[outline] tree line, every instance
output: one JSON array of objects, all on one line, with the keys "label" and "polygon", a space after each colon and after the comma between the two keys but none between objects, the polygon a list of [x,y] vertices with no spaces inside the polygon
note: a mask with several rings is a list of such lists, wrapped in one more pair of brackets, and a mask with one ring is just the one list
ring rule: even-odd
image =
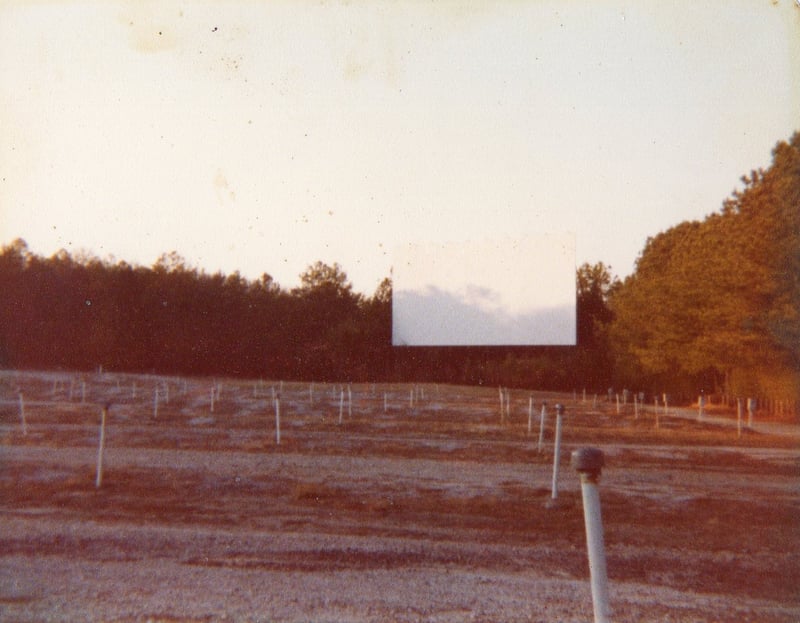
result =
[{"label": "tree line", "polygon": [[699,221],[683,222],[647,240],[633,274],[623,281],[609,299],[613,321],[606,326],[617,378],[622,382],[643,384],[685,393],[714,392],[730,399],[737,396],[761,397],[771,404],[790,404],[795,412],[800,394],[800,133],[795,133],[788,142],[781,141],[772,150],[772,162],[767,170],[753,170],[741,178],[743,186],[724,201],[720,210]]},{"label": "tree line", "polygon": [[724,201],[720,210],[700,221],[684,222],[647,240],[633,274],[620,282],[603,262],[582,265],[576,272],[577,347],[391,347],[391,282],[387,277],[371,297],[355,292],[342,266],[316,262],[300,276],[300,287],[283,289],[266,273],[256,280],[193,269],[175,252],[164,255],[150,268],[60,252],[46,259],[31,252],[22,239],[3,247],[0,257],[0,366],[8,368],[54,368],[89,370],[102,366],[109,370],[327,381],[427,381],[602,392],[609,386],[691,399],[701,391],[728,396],[760,396],[796,404],[800,391],[800,136],[796,132],[789,141],[775,145],[771,167],[742,176],[743,187]]},{"label": "tree line", "polygon": [[[342,267],[316,262],[300,276],[300,287],[283,290],[267,273],[254,282],[238,275],[210,274],[188,267],[176,253],[164,254],[152,268],[107,262],[94,257],[74,258],[63,250],[48,259],[31,253],[23,240],[16,240],[0,252],[0,287],[4,293],[0,310],[0,366],[10,368],[57,368],[83,370],[102,368],[109,370],[330,381],[422,381],[527,386],[572,387],[579,376],[574,369],[578,354],[569,348],[513,347],[393,348],[391,344],[391,281],[387,277],[370,297],[355,292]],[[584,373],[592,375],[588,352],[593,350],[593,317],[607,313],[602,287],[591,289],[585,281],[600,278],[611,283],[605,267],[579,269],[579,327]]]}]

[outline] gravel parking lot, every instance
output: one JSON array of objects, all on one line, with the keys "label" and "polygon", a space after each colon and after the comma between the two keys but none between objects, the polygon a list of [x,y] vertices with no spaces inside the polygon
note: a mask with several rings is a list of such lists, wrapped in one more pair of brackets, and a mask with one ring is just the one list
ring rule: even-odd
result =
[{"label": "gravel parking lot", "polygon": [[[613,618],[617,622],[664,621],[800,621],[800,449],[795,436],[765,434],[692,418],[662,415],[656,429],[653,414],[573,396],[513,390],[510,411],[500,415],[497,388],[395,385],[345,385],[199,379],[129,375],[5,372],[0,377],[0,619],[11,621],[592,621],[592,611],[579,479],[569,465],[569,451],[588,444],[604,449],[607,465],[600,482]],[[549,508],[553,462],[553,403],[566,404],[557,507]],[[101,487],[96,486],[100,413],[107,404]],[[538,444],[542,400],[549,402],[541,453]],[[277,444],[274,394],[280,400],[281,436]]]}]

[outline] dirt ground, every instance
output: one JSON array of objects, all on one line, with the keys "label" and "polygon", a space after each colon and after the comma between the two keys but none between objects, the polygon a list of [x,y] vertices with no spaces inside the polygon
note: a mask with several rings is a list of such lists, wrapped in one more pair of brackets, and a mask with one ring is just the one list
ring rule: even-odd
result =
[{"label": "dirt ground", "polygon": [[[601,447],[607,459],[600,482],[612,615],[614,621],[800,622],[800,436],[766,434],[696,417],[690,412],[641,410],[576,396],[512,390],[510,412],[501,413],[498,388],[421,385],[344,385],[221,380],[109,374],[0,372],[0,618],[4,621],[259,621],[591,622],[592,609],[579,477],[569,464],[570,451],[583,446]],[[554,403],[565,404],[557,506],[547,505],[552,495]],[[96,486],[101,410],[108,404],[100,486]],[[539,438],[542,400],[548,401],[541,452]],[[274,394],[280,403],[280,444],[277,440]]]}]

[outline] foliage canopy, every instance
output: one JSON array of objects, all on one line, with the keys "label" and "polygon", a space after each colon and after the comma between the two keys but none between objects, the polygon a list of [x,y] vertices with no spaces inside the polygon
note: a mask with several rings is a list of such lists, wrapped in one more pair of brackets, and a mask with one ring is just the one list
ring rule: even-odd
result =
[{"label": "foliage canopy", "polygon": [[789,142],[779,142],[773,151],[771,167],[742,176],[743,188],[724,201],[721,210],[700,221],[684,222],[648,240],[634,271],[613,294],[611,305],[615,319],[610,329],[620,376],[627,379],[644,378],[663,385],[679,383],[697,390],[719,390],[735,395],[766,395],[795,400],[800,390],[797,373],[800,368],[800,134],[795,133]]}]

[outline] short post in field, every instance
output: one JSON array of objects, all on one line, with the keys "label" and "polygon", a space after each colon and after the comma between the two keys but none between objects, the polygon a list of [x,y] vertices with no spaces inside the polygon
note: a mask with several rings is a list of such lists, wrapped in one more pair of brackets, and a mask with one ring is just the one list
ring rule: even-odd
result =
[{"label": "short post in field", "polygon": [[157,419],[158,415],[159,397],[159,390],[157,385],[154,390],[153,411],[153,419]]},{"label": "short post in field", "polygon": [[344,404],[344,390],[342,387],[340,390],[339,415],[338,424],[342,424]]},{"label": "short post in field", "polygon": [[504,394],[503,389],[504,388],[500,387],[498,388],[499,394],[499,395],[501,423],[504,421],[504,417],[505,413],[504,408]]},{"label": "short post in field", "polygon": [[348,417],[352,419],[352,391],[351,386],[352,385],[348,384]]},{"label": "short post in field", "polygon": [[82,388],[81,401],[82,404],[85,404],[86,400],[86,384],[85,380],[82,380],[81,385]]},{"label": "short post in field", "polygon": [[388,402],[387,392],[384,392],[383,397],[383,412],[387,414],[388,405],[387,400]]},{"label": "short post in field", "polygon": [[555,502],[558,497],[558,479],[560,456],[561,438],[562,422],[564,410],[564,406],[560,403],[555,405],[556,413],[555,438],[554,443],[554,455],[551,494],[551,502]]},{"label": "short post in field", "polygon": [[99,436],[98,452],[96,466],[96,479],[95,484],[96,488],[100,488],[102,481],[102,470],[103,456],[105,441],[105,428],[107,413],[109,406],[105,405],[101,411],[101,418]]},{"label": "short post in field", "polygon": [[27,427],[25,411],[24,402],[24,398],[23,394],[20,390],[18,394],[19,404],[19,410],[21,422],[22,432],[23,436],[27,436]]},{"label": "short post in field", "polygon": [[214,413],[215,399],[215,387],[212,385],[210,393],[210,413]]},{"label": "short post in field", "polygon": [[602,519],[598,487],[598,482],[604,462],[604,456],[601,450],[594,448],[583,448],[573,451],[570,464],[580,475],[590,574],[591,590],[595,623],[608,623],[610,619],[610,612],[606,563]]},{"label": "short post in field", "polygon": [[698,398],[698,419],[702,419],[704,416],[705,398],[704,393],[703,395],[702,392]]},{"label": "short post in field", "polygon": [[633,397],[634,411],[635,419],[639,420],[638,419],[639,415],[639,405],[638,400],[636,395],[635,393]]},{"label": "short post in field", "polygon": [[540,414],[540,427],[538,443],[538,452],[541,453],[543,449],[544,430],[545,426],[545,421],[547,413],[547,401],[543,401]]},{"label": "short post in field", "polygon": [[741,438],[742,429],[743,409],[742,398],[737,396],[737,438]]},{"label": "short post in field", "polygon": [[280,445],[281,439],[281,435],[280,408],[280,402],[281,396],[280,391],[276,397],[274,404],[275,412],[276,440],[276,445]]},{"label": "short post in field", "polygon": [[753,424],[753,416],[755,408],[755,400],[752,398],[747,398],[747,405],[748,419],[747,424],[748,428],[752,428]]}]

